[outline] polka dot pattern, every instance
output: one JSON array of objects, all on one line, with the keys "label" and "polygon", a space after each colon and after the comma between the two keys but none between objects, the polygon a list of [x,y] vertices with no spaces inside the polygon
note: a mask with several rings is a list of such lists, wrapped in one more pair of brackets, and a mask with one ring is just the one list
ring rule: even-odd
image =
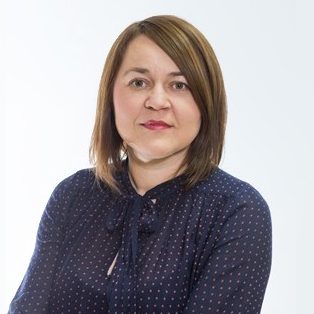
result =
[{"label": "polka dot pattern", "polygon": [[217,168],[208,178],[187,191],[182,187],[183,175],[154,187],[143,196],[138,195],[133,188],[125,168],[116,178],[121,186],[121,195],[115,195],[104,185],[97,183],[91,169],[81,170],[64,180],[56,187],[49,200],[42,217],[38,231],[35,250],[26,274],[10,306],[9,313],[199,313],[260,313],[271,265],[271,220],[268,206],[260,194],[250,185]]}]

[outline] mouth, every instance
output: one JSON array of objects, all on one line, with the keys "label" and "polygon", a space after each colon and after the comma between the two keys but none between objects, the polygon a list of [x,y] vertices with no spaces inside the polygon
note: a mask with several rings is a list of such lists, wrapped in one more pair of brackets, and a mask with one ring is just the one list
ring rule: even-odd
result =
[{"label": "mouth", "polygon": [[165,122],[161,120],[150,120],[143,123],[141,125],[150,130],[162,130],[166,129],[171,128],[171,125],[170,125]]}]

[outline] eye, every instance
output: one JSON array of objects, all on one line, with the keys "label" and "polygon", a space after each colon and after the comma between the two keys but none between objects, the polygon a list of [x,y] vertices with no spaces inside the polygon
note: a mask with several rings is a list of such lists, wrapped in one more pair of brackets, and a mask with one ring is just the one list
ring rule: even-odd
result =
[{"label": "eye", "polygon": [[145,88],[147,85],[145,81],[141,79],[134,79],[129,82],[129,86],[131,86],[137,89]]},{"label": "eye", "polygon": [[188,85],[186,83],[182,82],[174,82],[172,85],[174,89],[179,90],[185,90],[189,89]]}]

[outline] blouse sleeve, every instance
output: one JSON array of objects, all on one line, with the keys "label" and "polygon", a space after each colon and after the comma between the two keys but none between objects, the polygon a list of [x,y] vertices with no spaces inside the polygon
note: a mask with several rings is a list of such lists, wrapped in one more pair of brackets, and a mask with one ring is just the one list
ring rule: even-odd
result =
[{"label": "blouse sleeve", "polygon": [[49,295],[57,259],[63,238],[65,222],[66,222],[66,214],[79,191],[78,187],[76,173],[61,182],[54,190],[47,204],[41,219],[38,230],[37,235],[35,248],[29,266],[21,284],[16,293],[10,305],[8,314],[19,313],[48,313],[48,307]]},{"label": "blouse sleeve", "polygon": [[248,185],[237,194],[231,205],[227,205],[231,210],[226,209],[229,213],[224,220],[219,222],[221,225],[220,231],[213,249],[206,259],[206,263],[193,287],[186,307],[183,313],[226,313],[230,314],[247,313],[260,313],[266,287],[270,273],[271,263],[272,246],[271,221],[269,209],[265,201],[255,189]]}]

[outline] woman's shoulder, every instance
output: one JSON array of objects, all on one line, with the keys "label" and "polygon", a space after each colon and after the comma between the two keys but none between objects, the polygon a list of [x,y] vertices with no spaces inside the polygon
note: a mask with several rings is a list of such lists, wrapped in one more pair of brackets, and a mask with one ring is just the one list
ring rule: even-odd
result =
[{"label": "woman's shoulder", "polygon": [[57,184],[56,189],[57,190],[64,190],[68,192],[90,188],[96,181],[95,175],[93,169],[94,168],[84,168],[86,169],[82,169],[78,170],[70,175],[69,175],[64,178]]},{"label": "woman's shoulder", "polygon": [[259,191],[250,183],[237,177],[222,169],[218,167],[201,183],[200,188],[210,194],[218,194],[222,196],[227,199],[248,200],[249,199],[251,203],[253,199],[257,202],[261,202],[267,205],[265,200]]},{"label": "woman's shoulder", "polygon": [[84,168],[77,171],[67,176],[58,183],[53,191],[52,196],[54,198],[65,199],[69,202],[79,197],[83,201],[88,199],[91,197],[104,196],[104,192],[107,196],[110,194],[108,188],[96,178],[94,168]]},{"label": "woman's shoulder", "polygon": [[202,189],[203,202],[204,206],[204,217],[203,221],[209,220],[206,225],[210,226],[212,217],[216,219],[215,223],[220,228],[227,228],[232,227],[232,230],[236,230],[236,226],[241,231],[245,225],[259,226],[264,229],[265,233],[271,233],[271,219],[270,210],[267,202],[258,190],[249,183],[230,174],[220,168],[216,168],[199,186],[199,189]]},{"label": "woman's shoulder", "polygon": [[48,212],[48,216],[53,217],[55,221],[59,221],[60,225],[65,225],[70,226],[75,224],[77,220],[84,216],[85,213],[89,210],[92,200],[100,203],[108,199],[109,194],[105,193],[105,189],[97,180],[93,168],[87,168],[85,169],[81,169],[67,176],[58,183],[54,189],[50,197],[46,206],[45,212]]}]

